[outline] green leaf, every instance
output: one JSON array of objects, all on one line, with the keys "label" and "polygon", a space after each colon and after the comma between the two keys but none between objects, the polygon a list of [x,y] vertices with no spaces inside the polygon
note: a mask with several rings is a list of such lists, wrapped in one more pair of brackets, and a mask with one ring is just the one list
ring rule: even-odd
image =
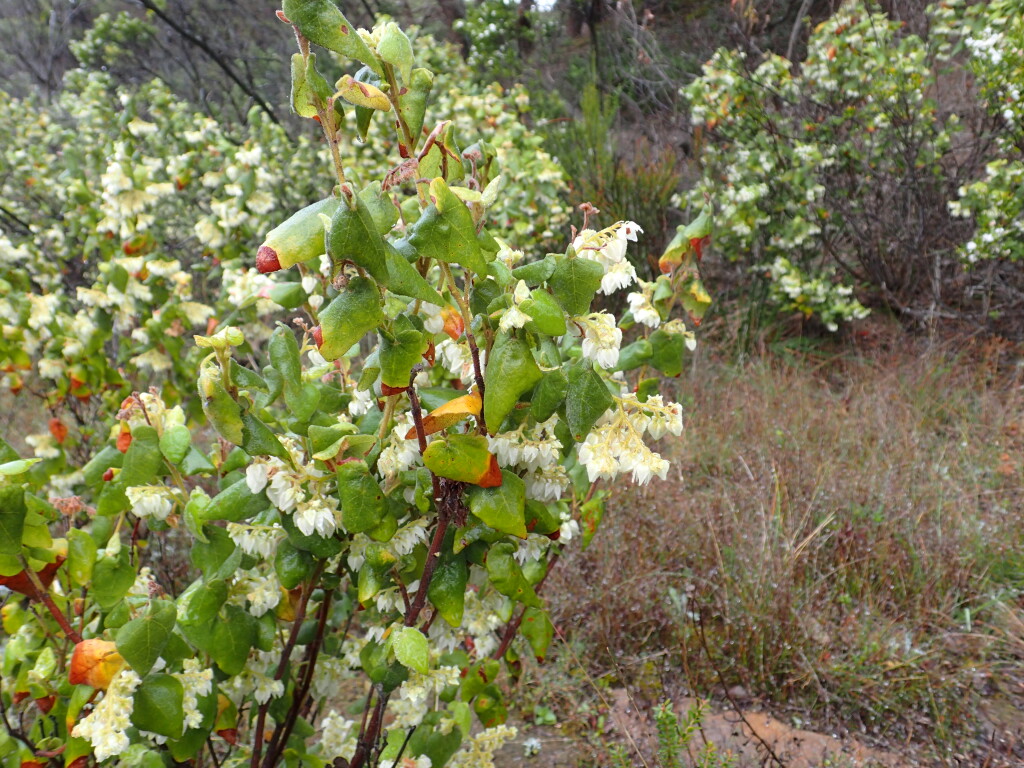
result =
[{"label": "green leaf", "polygon": [[203,528],[208,538],[207,542],[195,541],[190,552],[190,560],[195,567],[199,568],[208,581],[231,576],[241,563],[242,554],[225,529],[218,526],[207,525]]},{"label": "green leaf", "polygon": [[135,727],[171,738],[180,738],[184,729],[184,717],[183,706],[184,690],[182,684],[174,677],[168,674],[158,674],[145,679],[134,694],[131,721]]},{"label": "green leaf", "polygon": [[121,600],[135,582],[135,571],[129,560],[127,547],[122,547],[117,557],[103,556],[98,558],[93,569],[93,581],[90,593],[102,610],[108,610]]},{"label": "green leaf", "polygon": [[580,519],[582,531],[582,548],[586,549],[589,545],[601,522],[604,512],[604,499],[601,497],[596,497],[585,503],[580,508]]},{"label": "green leaf", "polygon": [[424,719],[419,727],[415,729],[408,743],[409,754],[417,756],[425,756],[429,758],[432,766],[445,766],[461,745],[463,738],[463,731],[458,727],[451,728],[446,734],[441,728],[441,712],[431,712]]},{"label": "green leaf", "polygon": [[409,386],[412,367],[420,361],[429,344],[429,340],[420,330],[401,330],[392,336],[379,334],[379,357],[381,372],[381,380],[385,385],[395,388],[405,388]]},{"label": "green leaf", "polygon": [[359,199],[365,204],[377,231],[382,236],[390,233],[400,216],[398,208],[395,204],[390,195],[382,191],[382,185],[380,181],[373,181],[361,190],[358,194]]},{"label": "green leaf", "polygon": [[215,629],[219,620],[219,613],[228,596],[228,588],[225,581],[218,579],[207,581],[197,581],[178,598],[178,625],[185,637],[195,646],[205,652],[210,652],[213,647]]},{"label": "green leaf", "polygon": [[332,218],[330,231],[327,238],[327,251],[335,263],[350,261],[363,268],[379,282],[384,283],[388,278],[384,242],[366,204],[358,194],[354,199],[354,207],[340,205]]},{"label": "green leaf", "polygon": [[530,298],[522,302],[520,309],[526,314],[531,317],[533,322],[526,325],[527,330],[541,333],[555,337],[564,335],[567,331],[567,324],[564,312],[551,294],[542,289],[536,289],[531,294]]},{"label": "green leaf", "polygon": [[303,36],[312,42],[349,58],[357,60],[367,65],[379,74],[382,74],[380,62],[332,0],[284,0],[282,6],[283,12],[290,22],[298,27]]},{"label": "green leaf", "polygon": [[546,611],[531,606],[525,609],[521,626],[521,631],[528,641],[533,652],[538,661],[543,661],[554,634],[554,628]]},{"label": "green leaf", "polygon": [[408,83],[411,78],[411,72],[414,61],[412,46],[408,38],[394,22],[389,22],[382,32],[377,47],[377,52],[381,60],[396,67],[401,74],[403,82]]},{"label": "green leaf", "polygon": [[387,507],[383,492],[371,474],[366,463],[361,461],[342,463],[337,470],[337,487],[342,509],[342,525],[350,534],[368,531],[377,526],[383,518]]},{"label": "green leaf", "polygon": [[251,648],[255,645],[258,634],[257,620],[244,609],[233,605],[225,606],[226,618],[215,625],[210,653],[217,666],[227,675],[237,675],[244,669]]},{"label": "green leaf", "polygon": [[246,479],[242,478],[226,488],[212,498],[211,503],[204,513],[203,521],[221,520],[236,522],[253,517],[267,508],[269,504],[264,493],[254,494],[250,491]]},{"label": "green leaf", "polygon": [[90,534],[81,529],[72,528],[67,532],[68,550],[67,568],[72,581],[76,586],[83,587],[89,584],[92,577],[98,550],[97,544]]},{"label": "green leaf", "polygon": [[661,379],[652,377],[640,381],[637,386],[636,394],[639,402],[645,403],[649,397],[659,393],[660,389]]},{"label": "green leaf", "polygon": [[312,204],[298,211],[268,233],[257,254],[257,267],[262,272],[270,272],[291,267],[295,264],[316,258],[325,252],[324,241],[324,225],[321,215],[332,216],[340,205],[339,198],[329,197]]},{"label": "green leaf", "polygon": [[570,316],[579,316],[587,313],[604,275],[604,268],[597,262],[582,258],[566,258],[558,263],[547,282],[557,301]]},{"label": "green leaf", "polygon": [[514,544],[507,542],[501,542],[492,545],[487,555],[486,566],[489,578],[497,591],[509,597],[526,605],[541,608],[542,604],[534,590],[525,579],[521,569],[513,556],[517,548]]},{"label": "green leaf", "polygon": [[469,576],[469,570],[464,553],[452,554],[446,549],[441,561],[435,570],[428,589],[428,597],[443,619],[451,626],[457,628],[462,624],[466,587]]},{"label": "green leaf", "polygon": [[344,440],[349,436],[355,433],[356,429],[355,425],[346,423],[344,424],[335,424],[328,426],[310,425],[308,429],[307,434],[310,439],[313,457],[320,460],[326,460],[333,459],[341,449]]},{"label": "green leaf", "polygon": [[332,361],[341,357],[368,332],[374,329],[384,321],[380,292],[372,281],[363,277],[355,277],[319,314],[323,342],[319,349],[325,359]]},{"label": "green leaf", "polygon": [[508,715],[507,710],[503,703],[501,690],[495,685],[491,684],[486,686],[476,697],[473,705],[475,713],[484,727],[489,728],[502,724],[507,720]]},{"label": "green leaf", "polygon": [[145,485],[153,483],[163,468],[163,459],[159,446],[159,438],[156,430],[148,425],[138,425],[132,429],[132,441],[125,455],[122,471],[118,481],[126,487]]},{"label": "green leaf", "polygon": [[531,401],[531,412],[535,420],[539,423],[547,421],[560,407],[564,401],[568,390],[568,383],[565,373],[560,369],[546,372],[535,388]]},{"label": "green leaf", "polygon": [[314,565],[312,554],[294,547],[287,539],[278,544],[274,559],[274,568],[281,586],[289,590],[294,589],[308,577]]},{"label": "green leaf", "polygon": [[96,486],[102,481],[102,477],[109,468],[122,466],[124,455],[113,446],[108,445],[98,452],[82,469],[84,483],[91,488]]},{"label": "green leaf", "polygon": [[431,182],[430,191],[434,201],[422,214],[419,220],[413,225],[408,239],[421,257],[437,259],[444,262],[460,264],[477,274],[485,274],[487,269],[476,234],[476,226],[470,211],[450,189],[442,178],[438,177]]},{"label": "green leaf", "polygon": [[[408,91],[401,99],[401,110],[415,142],[419,142],[423,125],[426,106],[433,83],[433,73],[423,67],[412,70],[410,79],[408,83]],[[414,146],[409,148],[412,155],[416,147]]]},{"label": "green leaf", "polygon": [[364,562],[359,571],[357,582],[357,600],[364,605],[391,582],[390,572],[397,562],[397,558],[390,552],[379,545],[373,544],[366,548]]},{"label": "green leaf", "polygon": [[273,285],[269,290],[269,298],[279,305],[287,309],[295,309],[303,305],[308,297],[300,282],[285,282]]},{"label": "green leaf", "polygon": [[25,490],[19,486],[2,486],[0,490],[0,555],[17,556],[21,551],[21,545],[27,509],[25,503]]},{"label": "green leaf", "polygon": [[685,338],[682,334],[672,333],[659,329],[651,335],[650,340],[653,350],[650,363],[654,368],[660,371],[666,376],[679,376],[683,370],[683,357],[685,353]]},{"label": "green leaf", "polygon": [[187,454],[181,464],[181,470],[186,475],[209,474],[215,473],[216,469],[207,456],[202,453],[193,446]]},{"label": "green leaf", "polygon": [[566,396],[566,421],[574,440],[578,442],[584,440],[596,422],[615,403],[602,378],[591,368],[589,362],[581,361],[569,367],[567,374],[568,386]]},{"label": "green leaf", "polygon": [[680,296],[683,307],[695,323],[699,323],[706,313],[712,302],[710,295],[699,278],[693,276],[682,288]]},{"label": "green leaf", "polygon": [[388,243],[386,256],[388,273],[387,287],[394,293],[427,302],[439,306],[445,306],[445,301],[437,291],[405,258],[395,247]]},{"label": "green leaf", "polygon": [[[242,408],[227,391],[223,385],[219,368],[214,364],[205,364],[201,367],[198,383],[198,389],[202,402],[203,411],[210,423],[223,438],[236,445],[240,444],[243,438],[243,426],[241,418]],[[125,468],[129,464],[126,455]]]},{"label": "green leaf", "polygon": [[508,470],[502,470],[503,480],[501,486],[490,488],[471,488],[468,494],[468,506],[473,515],[496,530],[525,539],[527,534],[525,523],[525,482],[516,474]]},{"label": "green leaf", "polygon": [[166,428],[159,439],[159,448],[165,459],[171,464],[178,465],[186,456],[191,445],[191,432],[185,425],[177,424]]},{"label": "green leaf", "polygon": [[619,360],[615,370],[620,371],[629,371],[638,368],[650,359],[653,353],[653,347],[650,341],[646,339],[639,339],[620,350]]},{"label": "green leaf", "polygon": [[424,465],[436,475],[460,482],[478,484],[491,473],[494,458],[489,451],[486,437],[477,435],[458,434],[441,437],[430,442],[423,454]]},{"label": "green leaf", "polygon": [[41,462],[43,459],[35,458],[30,459],[18,459],[0,464],[0,476],[5,476],[9,477],[24,474],[34,465]]},{"label": "green leaf", "polygon": [[555,255],[549,254],[544,259],[519,266],[512,270],[512,275],[515,280],[524,280],[529,286],[534,287],[539,286],[550,278],[554,271],[557,263]]},{"label": "green leaf", "polygon": [[534,359],[530,348],[527,342],[505,333],[499,333],[487,360],[485,374],[484,415],[489,431],[493,434],[497,432],[521,395],[533,388],[543,374]]},{"label": "green leaf", "polygon": [[[293,111],[302,118],[313,118],[317,113],[314,103],[314,95],[307,80],[306,69],[306,59],[299,53],[294,53],[291,58],[291,106]],[[316,55],[311,53],[310,60]]]},{"label": "green leaf", "polygon": [[269,455],[284,459],[287,458],[287,452],[276,435],[270,429],[266,424],[250,412],[244,412],[242,416],[243,432],[241,447],[251,456]]},{"label": "green leaf", "polygon": [[530,499],[526,503],[526,526],[528,531],[543,535],[552,533],[560,528],[561,522],[560,512],[557,506]]},{"label": "green leaf", "polygon": [[295,392],[301,389],[302,381],[301,375],[302,371],[298,344],[294,334],[290,329],[282,325],[278,325],[271,337],[268,344],[268,352],[271,365],[280,373],[283,379],[286,396],[289,391]]},{"label": "green leaf", "polygon": [[390,644],[369,641],[360,652],[360,660],[364,670],[371,681],[383,687],[386,693],[392,691],[408,678],[408,669],[400,663],[389,661],[390,649]]},{"label": "green leaf", "polygon": [[[119,629],[115,638],[118,651],[128,664],[141,676],[147,675],[166,646],[176,622],[176,608],[174,603],[164,600],[155,600],[150,605],[149,613],[145,616],[132,620]],[[180,727],[178,733],[173,735],[180,735]]]},{"label": "green leaf", "polygon": [[7,441],[0,437],[0,463],[6,463],[19,459],[19,455]]},{"label": "green leaf", "polygon": [[425,675],[430,672],[429,659],[429,648],[427,639],[420,630],[414,627],[404,627],[393,634],[393,647],[397,660],[406,667]]}]

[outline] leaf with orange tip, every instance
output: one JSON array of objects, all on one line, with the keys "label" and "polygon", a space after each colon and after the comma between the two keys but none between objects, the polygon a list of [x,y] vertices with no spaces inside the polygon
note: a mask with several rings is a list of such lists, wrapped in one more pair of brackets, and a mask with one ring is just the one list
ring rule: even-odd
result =
[{"label": "leaf with orange tip", "polygon": [[51,434],[58,444],[63,444],[67,437],[68,433],[68,428],[58,418],[54,417],[49,420],[48,426]]},{"label": "leaf with orange tip", "polygon": [[225,694],[218,693],[217,702],[217,713],[214,725],[214,731],[229,744],[236,745],[238,740],[237,722],[238,718],[238,711],[236,706]]},{"label": "leaf with orange tip", "polygon": [[122,421],[119,433],[116,442],[117,449],[122,453],[126,453],[132,441],[132,437],[130,429],[127,422]]},{"label": "leaf with orange tip", "polygon": [[443,330],[453,341],[457,341],[463,334],[465,327],[464,318],[453,306],[449,305],[441,309],[441,316],[444,322]]},{"label": "leaf with orange tip", "polygon": [[[423,426],[425,437],[444,430],[456,424],[469,416],[479,417],[482,405],[482,399],[476,391],[454,399],[444,404],[428,414],[423,419]],[[414,439],[417,435],[415,426],[406,434],[405,439]]]},{"label": "leaf with orange tip", "polygon": [[69,672],[69,682],[74,685],[85,684],[97,689],[106,690],[112,679],[124,665],[124,660],[118,652],[114,642],[94,638],[85,640],[76,645],[72,655]]},{"label": "leaf with orange tip", "polygon": [[476,435],[454,435],[432,441],[422,455],[426,467],[437,476],[460,482],[478,485],[485,487],[495,487],[501,485],[501,472],[496,459],[489,451],[486,437]]}]

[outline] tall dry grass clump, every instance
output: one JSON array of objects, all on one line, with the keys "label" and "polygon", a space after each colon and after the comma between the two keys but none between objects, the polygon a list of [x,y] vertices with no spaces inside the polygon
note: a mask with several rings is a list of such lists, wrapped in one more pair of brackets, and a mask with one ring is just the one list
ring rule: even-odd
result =
[{"label": "tall dry grass clump", "polygon": [[1024,581],[1024,520],[1021,515],[1024,457],[1022,368],[1001,368],[1007,349],[991,344],[982,351],[911,353],[825,361],[811,358],[693,366],[693,375],[677,382],[680,398],[689,398],[688,432],[680,443],[663,447],[675,459],[669,481],[611,501],[604,526],[589,550],[574,557],[557,575],[558,623],[609,668],[629,671],[631,663],[663,649],[662,684],[706,694],[727,685],[811,713],[818,722],[894,737],[944,741],[971,728],[969,712],[976,697],[998,692],[1009,667],[996,663],[1007,644],[996,641],[1008,610],[1016,611]]}]

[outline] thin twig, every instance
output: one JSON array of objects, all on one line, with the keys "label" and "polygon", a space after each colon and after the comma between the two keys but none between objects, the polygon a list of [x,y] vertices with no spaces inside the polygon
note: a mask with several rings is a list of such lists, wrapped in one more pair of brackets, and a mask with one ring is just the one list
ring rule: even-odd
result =
[{"label": "thin twig", "polygon": [[729,692],[725,679],[719,667],[714,660],[709,648],[704,630],[702,606],[695,605],[695,623],[702,648],[707,656],[708,660],[718,679],[726,698],[736,713],[754,737],[766,751],[775,763],[782,768],[786,768],[786,764],[781,760],[769,744],[757,731],[747,719],[734,698]]}]

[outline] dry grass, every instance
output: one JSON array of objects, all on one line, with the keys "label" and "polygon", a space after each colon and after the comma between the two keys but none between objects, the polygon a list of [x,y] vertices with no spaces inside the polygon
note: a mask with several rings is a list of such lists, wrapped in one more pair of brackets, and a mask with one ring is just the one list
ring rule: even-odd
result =
[{"label": "dry grass", "polygon": [[[686,438],[663,449],[675,459],[669,480],[614,499],[591,549],[570,559],[551,584],[557,622],[583,648],[597,669],[616,669],[642,690],[653,668],[667,690],[716,691],[719,670],[727,685],[810,715],[814,723],[900,741],[911,740],[945,751],[975,729],[974,704],[1003,678],[1020,673],[1019,624],[1012,624],[1024,584],[1024,519],[1021,515],[1024,468],[1024,370],[1002,365],[1015,350],[993,344],[967,353],[894,354],[821,360],[810,356],[737,365],[701,362],[677,385],[689,415]],[[697,628],[699,615],[710,652],[704,652]]]}]

